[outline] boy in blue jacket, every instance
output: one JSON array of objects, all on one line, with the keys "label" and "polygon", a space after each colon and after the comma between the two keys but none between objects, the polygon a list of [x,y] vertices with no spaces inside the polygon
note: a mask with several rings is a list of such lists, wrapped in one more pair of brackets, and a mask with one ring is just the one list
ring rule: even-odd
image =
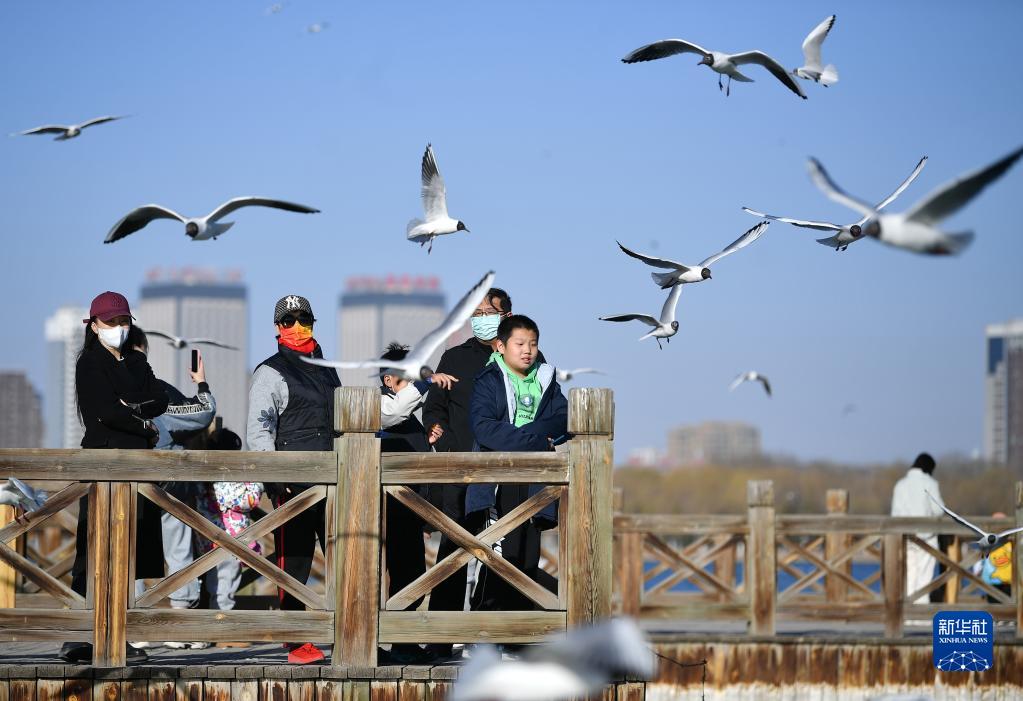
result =
[{"label": "boy in blue jacket", "polygon": [[[539,329],[534,321],[524,315],[512,315],[502,320],[498,329],[497,348],[484,370],[476,377],[470,405],[470,421],[478,451],[548,451],[565,439],[567,430],[567,401],[556,380],[556,372],[554,366],[538,362]],[[539,567],[541,532],[556,525],[556,512],[553,504],[505,537],[496,547],[505,559],[542,585],[556,592],[556,581]],[[542,485],[476,484],[469,487],[466,499],[466,514],[486,510],[490,521],[499,518],[541,489]],[[536,608],[533,603],[498,576],[482,567],[472,598],[473,609],[483,610],[519,610]]]}]

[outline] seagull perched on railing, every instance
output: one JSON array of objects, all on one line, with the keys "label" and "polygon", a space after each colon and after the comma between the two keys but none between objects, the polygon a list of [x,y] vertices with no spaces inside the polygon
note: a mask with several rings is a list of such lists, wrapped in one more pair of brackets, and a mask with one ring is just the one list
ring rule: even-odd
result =
[{"label": "seagull perched on railing", "polygon": [[60,141],[72,139],[77,137],[81,134],[82,130],[88,127],[125,118],[122,116],[103,116],[86,121],[80,124],[66,125],[46,125],[37,127],[11,135],[21,135],[60,134],[53,140]]},{"label": "seagull perched on railing", "polygon": [[[747,207],[742,207],[743,211],[758,217],[788,223],[795,226],[829,232],[835,232],[831,237],[816,239],[818,243],[835,248],[836,252],[846,250],[851,243],[863,237],[863,226],[871,217],[865,216],[855,223],[850,225],[839,225],[828,222],[803,220],[776,216],[757,211]],[[874,212],[879,212],[894,201],[918,176],[929,159],[925,156],[918,163],[910,175],[889,195],[874,207]]]},{"label": "seagull perched on railing", "polygon": [[836,21],[836,15],[831,15],[815,27],[807,36],[802,45],[802,49],[804,56],[804,65],[792,71],[797,77],[817,82],[826,88],[839,80],[837,70],[833,64],[822,65],[821,50],[824,41]]},{"label": "seagull perched on railing", "polygon": [[153,221],[159,219],[175,219],[185,224],[185,234],[195,241],[214,239],[223,234],[233,226],[234,222],[219,223],[220,219],[243,207],[252,206],[266,207],[301,213],[320,213],[318,209],[281,200],[250,196],[232,198],[204,217],[186,217],[160,205],[150,204],[134,209],[117,222],[107,235],[103,243],[112,243],[140,230]]},{"label": "seagull perched on railing", "polygon": [[822,165],[814,159],[809,160],[810,177],[826,197],[861,214],[866,219],[862,229],[863,233],[888,245],[917,253],[935,255],[956,255],[972,242],[975,234],[971,231],[948,233],[938,228],[941,222],[954,214],[968,203],[990,184],[1004,175],[1023,154],[1023,148],[1019,148],[991,165],[964,175],[940,187],[905,212],[898,214],[880,213],[868,203],[848,194],[836,185]]},{"label": "seagull perched on railing", "polygon": [[[806,96],[797,82],[782,65],[762,51],[754,50],[733,54],[707,50],[693,43],[680,39],[665,39],[642,47],[630,53],[620,60],[628,64],[665,58],[682,53],[694,53],[702,55],[701,61],[696,65],[706,65],[719,74],[719,90],[725,89],[726,96],[730,94],[730,86],[732,79],[741,82],[755,82],[739,71],[738,66],[749,64],[756,64],[765,68],[794,93],[805,100]],[[722,86],[721,75],[728,76],[728,88]]]},{"label": "seagull perched on railing", "polygon": [[678,283],[694,283],[703,281],[712,277],[709,266],[721,259],[749,245],[759,238],[769,226],[769,222],[762,222],[751,228],[721,251],[705,259],[697,265],[690,266],[674,261],[655,257],[635,252],[616,241],[624,253],[653,267],[672,270],[668,273],[651,273],[651,278],[663,289],[667,289]]},{"label": "seagull perched on railing", "polygon": [[441,325],[430,332],[420,340],[402,360],[388,360],[379,358],[362,361],[330,361],[325,359],[302,356],[303,361],[319,366],[346,369],[368,368],[378,370],[386,370],[388,374],[398,375],[409,381],[424,380],[434,373],[426,364],[432,355],[451,334],[459,330],[467,322],[490,288],[494,278],[494,272],[490,271],[472,288],[463,297],[449,313]]},{"label": "seagull perched on railing", "polygon": [[503,660],[493,647],[480,647],[460,673],[452,694],[453,701],[556,701],[562,699],[583,698],[599,692],[614,678],[624,676],[648,679],[655,673],[655,659],[636,624],[627,619],[615,619],[590,627],[571,630],[563,639],[532,647],[519,660]]},{"label": "seagull perched on railing", "polygon": [[211,339],[203,338],[185,338],[176,336],[157,330],[146,330],[146,335],[162,338],[168,341],[168,345],[178,350],[184,349],[190,345],[207,345],[232,350],[238,350],[240,348]]},{"label": "seagull perched on railing", "polygon": [[991,533],[984,530],[973,524],[958,514],[946,507],[927,492],[929,498],[954,520],[964,526],[980,535],[974,544],[984,552],[987,552],[1000,546],[1005,540],[1009,536],[1019,532],[1023,532],[1023,526],[1021,526],[1006,530],[999,533]]}]

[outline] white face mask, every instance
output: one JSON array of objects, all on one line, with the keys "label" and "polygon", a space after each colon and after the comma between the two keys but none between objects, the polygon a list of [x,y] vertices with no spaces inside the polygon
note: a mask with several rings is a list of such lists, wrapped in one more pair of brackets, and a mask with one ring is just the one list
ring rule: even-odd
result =
[{"label": "white face mask", "polygon": [[127,337],[130,326],[116,326],[118,327],[108,328],[97,327],[96,333],[103,345],[113,349],[120,349]]}]

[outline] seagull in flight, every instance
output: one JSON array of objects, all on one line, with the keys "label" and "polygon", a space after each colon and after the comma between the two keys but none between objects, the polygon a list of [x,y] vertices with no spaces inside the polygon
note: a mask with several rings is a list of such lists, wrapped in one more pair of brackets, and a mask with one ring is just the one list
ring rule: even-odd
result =
[{"label": "seagull in flight", "polygon": [[210,214],[202,217],[186,217],[160,205],[150,204],[134,209],[117,222],[107,235],[103,243],[112,243],[140,230],[153,221],[159,219],[175,219],[185,224],[185,234],[195,241],[215,239],[233,226],[234,222],[219,223],[220,219],[243,207],[250,206],[266,207],[301,213],[320,213],[318,209],[281,200],[250,196],[234,198],[222,204]]},{"label": "seagull in flight", "polygon": [[580,369],[568,370],[557,370],[557,378],[559,382],[563,383],[571,381],[576,376],[582,374],[597,374],[604,375],[605,373],[599,370],[591,368],[578,368]]},{"label": "seagull in flight", "polygon": [[761,222],[751,228],[721,251],[707,258],[697,265],[692,266],[673,261],[635,252],[617,242],[622,251],[626,254],[651,266],[671,270],[669,273],[651,273],[652,280],[663,289],[667,289],[679,283],[694,283],[703,281],[712,277],[709,266],[718,260],[752,243],[764,233],[767,229],[769,222]]},{"label": "seagull in flight", "polygon": [[802,49],[804,56],[804,65],[793,70],[793,74],[800,78],[814,81],[826,87],[838,82],[838,74],[834,64],[822,65],[821,51],[822,43],[835,23],[836,15],[831,15],[815,27],[807,36],[802,45]]},{"label": "seagull in flight", "polygon": [[589,627],[572,629],[562,639],[531,647],[519,659],[505,660],[490,646],[480,647],[461,671],[452,693],[452,701],[555,701],[596,696],[613,678],[624,676],[648,679],[655,673],[655,659],[634,621],[618,618]]},{"label": "seagull in flight", "polygon": [[146,330],[148,336],[153,336],[165,339],[169,345],[178,350],[184,349],[190,345],[207,345],[232,350],[240,350],[237,347],[220,342],[213,339],[201,338],[185,338],[176,336],[157,330]]},{"label": "seagull in flight", "polygon": [[432,250],[433,240],[438,236],[464,231],[470,232],[462,221],[452,218],[448,214],[446,202],[446,190],[444,181],[439,171],[431,144],[428,145],[422,159],[421,170],[421,193],[424,207],[425,221],[417,218],[411,220],[407,226],[407,239],[428,246],[428,255]]},{"label": "seagull in flight", "polygon": [[662,308],[659,318],[644,314],[634,313],[600,317],[600,320],[616,322],[637,321],[652,327],[654,329],[637,340],[641,341],[653,336],[657,342],[659,349],[663,349],[660,339],[664,339],[670,344],[670,338],[678,332],[679,324],[675,317],[677,303],[683,287],[683,283],[677,283],[672,286],[669,294]]},{"label": "seagull in flight", "polygon": [[397,361],[378,358],[362,361],[332,361],[302,356],[303,361],[319,366],[346,369],[357,369],[364,368],[378,370],[387,370],[388,374],[398,375],[409,381],[424,380],[434,373],[427,365],[429,358],[444,342],[453,333],[461,329],[490,289],[494,278],[494,271],[489,271],[481,280],[468,291],[449,313],[441,325],[431,331],[417,343],[413,347],[403,360]]},{"label": "seagull in flight", "polygon": [[[730,84],[733,79],[739,82],[755,82],[739,71],[739,66],[750,64],[757,64],[768,70],[789,89],[803,99],[807,99],[798,83],[781,64],[762,51],[754,50],[733,54],[707,50],[693,43],[680,39],[666,39],[638,48],[623,58],[622,62],[628,64],[659,59],[683,53],[695,53],[703,56],[697,65],[706,65],[719,74],[718,84],[719,90],[724,89],[726,96],[730,94]],[[728,87],[722,87],[721,76],[728,76]]]},{"label": "seagull in flight", "polygon": [[972,231],[947,233],[937,227],[941,222],[961,209],[989,185],[1004,175],[1023,154],[1023,148],[1019,148],[991,165],[966,174],[939,187],[904,213],[896,214],[881,213],[866,202],[850,195],[838,187],[818,160],[810,159],[809,165],[811,177],[815,184],[828,198],[857,212],[866,219],[862,227],[863,233],[888,245],[921,254],[938,255],[954,255],[962,251],[975,238]]},{"label": "seagull in flight", "polygon": [[958,514],[951,510],[927,492],[929,498],[955,521],[973,531],[981,536],[973,543],[985,553],[1000,546],[1005,540],[1009,536],[1019,532],[1023,532],[1023,525],[997,533],[991,533],[984,530],[973,524]]},{"label": "seagull in flight", "polygon": [[66,125],[46,125],[37,127],[11,135],[21,135],[58,134],[54,141],[64,141],[78,137],[84,128],[125,118],[122,116],[102,116],[87,121],[80,124]]},{"label": "seagull in flight", "polygon": [[[818,243],[835,248],[836,252],[846,250],[850,243],[860,239],[863,235],[863,226],[871,217],[865,216],[855,223],[850,225],[840,225],[822,221],[803,220],[771,215],[746,207],[741,207],[744,211],[757,217],[784,222],[800,227],[835,233],[829,237],[817,239]],[[919,175],[928,160],[925,155],[919,162],[909,177],[900,184],[897,189],[876,205],[873,210],[879,212],[896,199]]]},{"label": "seagull in flight", "polygon": [[738,387],[745,382],[757,382],[761,383],[768,397],[772,396],[771,386],[767,377],[755,371],[748,371],[738,375],[732,382],[729,387],[729,391],[733,391]]}]

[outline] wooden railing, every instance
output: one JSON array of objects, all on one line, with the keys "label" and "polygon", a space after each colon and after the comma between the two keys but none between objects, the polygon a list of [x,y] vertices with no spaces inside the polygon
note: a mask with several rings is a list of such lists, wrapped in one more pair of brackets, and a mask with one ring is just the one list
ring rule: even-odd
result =
[{"label": "wooden railing", "polygon": [[[545,453],[380,453],[380,393],[374,388],[340,388],[334,403],[340,436],[330,452],[246,452],[79,450],[0,450],[0,477],[68,482],[42,508],[0,528],[0,562],[57,601],[62,608],[20,608],[0,597],[0,641],[92,641],[95,666],[124,666],[127,640],[261,641],[333,643],[332,665],[373,666],[379,643],[421,642],[529,642],[558,630],[611,615],[612,559],[612,470],[613,402],[609,389],[572,389],[569,399],[569,432],[574,435],[562,451]],[[305,611],[178,610],[153,607],[177,588],[233,556],[307,605]],[[166,481],[189,482],[237,481],[305,483],[313,486],[232,537],[157,485]],[[391,598],[381,597],[384,493],[402,502],[461,547]],[[190,565],[151,584],[138,598],[135,594],[136,509],[140,498],[149,500],[217,546]],[[8,544],[53,519],[83,496],[89,499],[87,593],[83,598],[60,579],[64,567],[40,566]],[[402,610],[475,557],[541,608],[533,611],[465,612]],[[544,485],[542,490],[479,534],[471,534],[408,487],[421,484],[515,483]],[[247,546],[324,499],[327,512],[323,591],[301,583]],[[493,546],[507,533],[553,502],[558,502],[558,591],[552,594],[499,556]]]},{"label": "wooden railing", "polygon": [[[616,610],[635,617],[686,620],[730,619],[748,621],[750,635],[774,636],[778,618],[883,623],[885,637],[901,637],[905,620],[930,620],[939,610],[988,610],[997,620],[1016,621],[1016,637],[1023,637],[1023,536],[1015,534],[1012,594],[1008,594],[984,582],[971,568],[981,556],[978,549],[968,545],[978,536],[948,518],[930,519],[848,514],[848,494],[843,490],[828,490],[826,514],[775,514],[772,482],[754,481],[747,484],[748,507],[746,515],[638,515],[619,513],[615,515]],[[909,547],[918,547],[935,557],[944,570],[915,592],[906,592],[906,552]],[[1023,482],[1017,483],[1015,519],[967,517],[982,528],[998,532],[1023,523]],[[947,551],[934,548],[919,536],[922,532],[951,536]],[[945,592],[941,603],[914,603],[944,585]]]}]

